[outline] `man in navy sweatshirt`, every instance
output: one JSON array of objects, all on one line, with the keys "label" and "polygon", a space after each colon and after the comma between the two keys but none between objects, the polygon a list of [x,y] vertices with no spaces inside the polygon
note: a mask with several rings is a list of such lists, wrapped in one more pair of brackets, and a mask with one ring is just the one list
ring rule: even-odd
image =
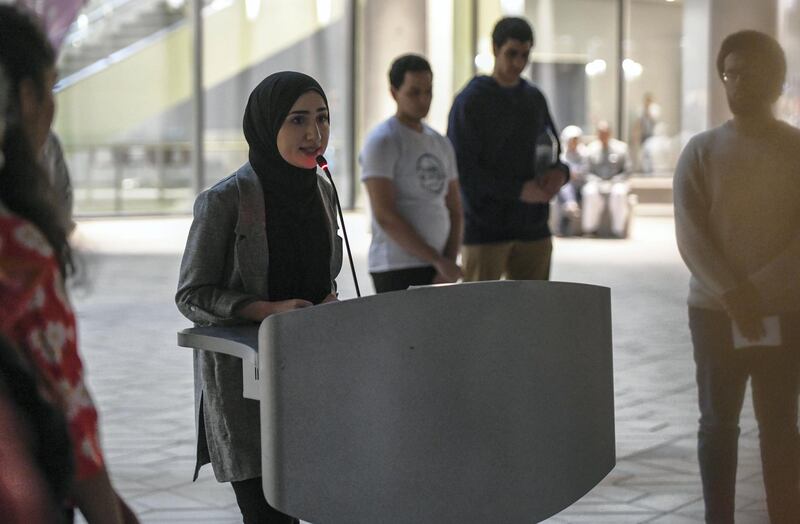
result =
[{"label": "man in navy sweatshirt", "polygon": [[448,135],[455,148],[465,216],[462,262],[465,281],[495,280],[503,277],[516,280],[545,280],[549,278],[552,246],[548,224],[549,202],[569,179],[569,169],[559,161],[560,146],[543,92],[519,76],[527,66],[534,39],[531,25],[523,18],[507,17],[497,23],[492,33],[495,62],[492,75],[474,77],[456,97],[449,115]]}]

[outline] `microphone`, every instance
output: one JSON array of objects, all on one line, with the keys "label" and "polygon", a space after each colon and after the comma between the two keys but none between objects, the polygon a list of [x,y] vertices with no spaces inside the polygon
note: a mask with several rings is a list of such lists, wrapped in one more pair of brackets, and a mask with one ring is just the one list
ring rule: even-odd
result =
[{"label": "microphone", "polygon": [[334,183],[329,169],[327,160],[321,155],[316,156],[316,162],[326,175],[333,187],[334,195],[345,242],[354,283],[356,289],[357,297],[361,297],[360,291],[348,238],[337,189]]}]

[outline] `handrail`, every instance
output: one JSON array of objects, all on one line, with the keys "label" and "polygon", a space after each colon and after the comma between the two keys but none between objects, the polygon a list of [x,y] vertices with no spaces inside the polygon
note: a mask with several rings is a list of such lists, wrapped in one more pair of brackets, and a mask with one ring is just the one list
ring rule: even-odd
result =
[{"label": "handrail", "polygon": [[[111,16],[115,11],[128,4],[132,4],[135,0],[108,0],[90,12],[85,14],[88,20],[89,25],[95,23],[104,18]],[[63,45],[67,46],[72,44],[77,40],[83,39],[88,33],[88,25],[85,27],[79,27],[79,23],[77,19],[71,24]],[[137,3],[141,6],[141,0]]]},{"label": "handrail", "polygon": [[[102,58],[59,80],[54,87],[53,91],[57,93],[126,59],[161,39],[167,34],[184,25],[189,23],[188,18],[184,18],[112,53],[106,57]],[[115,9],[129,4],[133,4],[134,0],[108,0],[113,5],[111,9],[99,7],[93,11],[90,16],[90,23],[113,13]],[[204,0],[203,15],[208,16],[233,4],[233,0]],[[71,31],[65,41],[65,47],[78,37]],[[81,39],[88,30],[82,29]],[[136,0],[138,6],[142,5],[140,0]],[[153,0],[154,3],[164,0]],[[99,11],[103,13],[95,14]]]},{"label": "handrail", "polygon": [[60,79],[54,87],[54,92],[57,93],[76,84],[82,80],[100,72],[126,59],[158,41],[177,28],[188,23],[185,19],[176,22],[113,53],[83,68],[72,74]]}]

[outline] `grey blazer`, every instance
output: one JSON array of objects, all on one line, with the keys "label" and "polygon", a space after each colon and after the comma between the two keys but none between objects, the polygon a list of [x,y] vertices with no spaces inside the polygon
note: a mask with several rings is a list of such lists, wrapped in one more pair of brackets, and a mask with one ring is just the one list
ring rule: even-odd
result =
[{"label": "grey blazer", "polygon": [[[269,299],[268,284],[268,244],[266,234],[264,199],[260,181],[248,162],[234,173],[199,195],[194,206],[194,216],[181,264],[176,303],[182,314],[199,326],[244,324],[248,321],[234,317],[234,311],[250,302]],[[197,428],[197,458],[194,479],[202,465],[211,462],[217,481],[226,482],[250,479],[261,475],[259,402],[242,397],[242,362],[236,357],[204,351],[194,351],[195,413]],[[332,293],[336,289],[334,280],[342,266],[342,247],[336,218],[333,188],[325,178],[318,176],[318,187],[329,219],[332,254],[330,268]]]}]

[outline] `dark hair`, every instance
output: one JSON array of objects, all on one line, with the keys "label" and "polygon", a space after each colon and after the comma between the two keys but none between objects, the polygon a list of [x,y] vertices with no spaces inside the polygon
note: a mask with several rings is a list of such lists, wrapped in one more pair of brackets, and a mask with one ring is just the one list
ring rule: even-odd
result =
[{"label": "dark hair", "polygon": [[756,58],[765,76],[765,80],[769,83],[771,88],[779,93],[785,81],[787,67],[785,54],[779,43],[772,37],[762,32],[751,30],[743,30],[729,35],[724,39],[720,47],[716,62],[717,71],[721,79],[724,69],[724,63],[727,56],[734,52],[745,54]]},{"label": "dark hair", "polygon": [[10,5],[0,5],[0,64],[8,80],[9,100],[7,108],[0,108],[5,114],[7,124],[2,150],[5,161],[0,173],[0,201],[14,213],[31,222],[39,228],[54,249],[63,276],[72,271],[72,260],[65,227],[57,212],[58,204],[49,177],[40,164],[21,119],[19,94],[21,81],[30,78],[43,97],[45,90],[45,72],[54,65],[55,54],[50,44],[35,20],[23,10]]},{"label": "dark hair", "polygon": [[512,39],[522,42],[531,42],[532,46],[534,43],[534,34],[533,29],[529,22],[523,18],[517,17],[505,17],[498,21],[493,30],[492,35],[492,39],[494,46],[498,48],[502,46],[507,40]]},{"label": "dark hair", "polygon": [[33,459],[43,477],[56,504],[61,502],[69,493],[75,469],[74,460],[68,427],[65,417],[66,410],[56,384],[33,361],[33,357],[29,349],[14,345],[8,340],[0,336],[0,396],[12,405],[17,415],[31,432],[23,432],[24,444],[29,447]]},{"label": "dark hair", "polygon": [[390,85],[396,89],[400,88],[404,81],[406,72],[430,72],[432,75],[432,70],[428,61],[422,56],[414,54],[407,54],[401,56],[394,60],[390,68],[388,76],[389,76]]},{"label": "dark hair", "polygon": [[17,97],[19,85],[26,78],[31,79],[43,95],[45,74],[48,69],[54,66],[56,56],[39,23],[29,12],[11,5],[0,5],[0,62],[3,66],[9,81],[12,97]]}]

